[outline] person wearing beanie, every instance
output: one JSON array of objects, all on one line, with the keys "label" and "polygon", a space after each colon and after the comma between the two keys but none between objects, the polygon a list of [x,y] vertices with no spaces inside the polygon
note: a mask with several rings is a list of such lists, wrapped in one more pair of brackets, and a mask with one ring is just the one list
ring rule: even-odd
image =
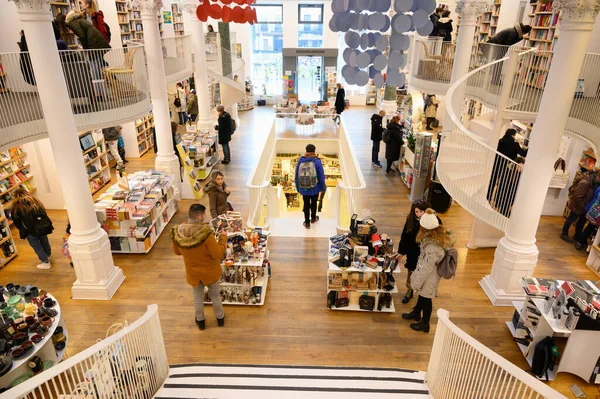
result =
[{"label": "person wearing beanie", "polygon": [[413,320],[416,322],[410,324],[410,328],[416,331],[430,332],[430,320],[432,312],[432,298],[436,296],[441,277],[438,273],[437,266],[444,257],[447,249],[453,247],[455,240],[454,233],[445,229],[440,223],[433,209],[428,208],[419,220],[420,228],[417,239],[421,247],[416,269],[411,276],[411,281],[412,289],[419,292],[417,303],[410,313],[406,313],[402,314],[402,318],[406,320]]},{"label": "person wearing beanie", "polygon": [[497,33],[488,40],[487,43],[507,46],[511,46],[523,40],[523,36],[527,34],[531,31],[531,25],[525,25],[522,23],[517,23],[511,28],[504,29]]},{"label": "person wearing beanie", "polygon": [[218,136],[219,144],[222,146],[224,159],[221,163],[226,164],[230,163],[230,151],[229,142],[231,141],[232,131],[232,119],[229,113],[225,112],[225,107],[222,105],[217,106],[218,118],[218,125],[215,126],[215,129],[218,130]]}]

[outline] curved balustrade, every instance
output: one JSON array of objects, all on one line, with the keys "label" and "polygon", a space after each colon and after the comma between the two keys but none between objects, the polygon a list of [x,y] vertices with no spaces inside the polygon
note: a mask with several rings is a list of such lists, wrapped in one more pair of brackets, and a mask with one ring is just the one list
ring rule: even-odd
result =
[{"label": "curved balustrade", "polygon": [[[102,50],[75,50],[59,51],[59,54],[77,128],[81,131],[121,124],[143,116],[150,111],[149,88],[143,46],[132,44],[125,48]],[[30,59],[28,53],[0,53],[0,62],[4,69],[0,94],[0,148],[19,144],[47,137],[47,130]]]},{"label": "curved balustrade", "polygon": [[192,42],[190,34],[185,36],[181,36],[169,38],[164,38],[160,41],[162,42],[163,59],[167,84],[172,84],[188,78],[193,74],[192,51]]},{"label": "curved balustrade", "polygon": [[245,95],[245,63],[242,58],[225,49],[219,48],[217,60],[212,62],[207,62],[208,72],[208,83],[209,87],[213,86],[209,91],[212,96],[211,102],[214,106],[221,104],[227,108],[241,100]]}]

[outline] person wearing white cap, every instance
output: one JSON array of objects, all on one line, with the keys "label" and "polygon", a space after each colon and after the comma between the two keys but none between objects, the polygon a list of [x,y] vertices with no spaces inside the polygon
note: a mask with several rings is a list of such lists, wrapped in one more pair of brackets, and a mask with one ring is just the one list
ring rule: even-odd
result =
[{"label": "person wearing white cap", "polygon": [[436,296],[441,276],[437,273],[437,266],[444,257],[447,249],[451,248],[455,242],[455,238],[454,233],[444,228],[440,223],[433,209],[429,208],[425,212],[420,219],[420,228],[417,239],[421,246],[421,251],[416,269],[411,276],[411,282],[413,290],[418,291],[419,295],[417,303],[410,313],[406,313],[402,314],[402,318],[408,320],[414,320],[417,322],[410,324],[411,329],[418,331],[429,332],[430,328],[429,324],[432,311],[432,298]]}]

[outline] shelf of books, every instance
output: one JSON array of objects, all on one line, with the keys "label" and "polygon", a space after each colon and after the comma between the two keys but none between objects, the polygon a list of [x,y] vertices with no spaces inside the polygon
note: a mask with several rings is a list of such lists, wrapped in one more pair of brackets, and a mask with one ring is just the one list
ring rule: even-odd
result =
[{"label": "shelf of books", "polygon": [[183,9],[181,5],[177,3],[171,4],[173,28],[175,36],[183,36],[185,32],[184,29],[183,13]]},{"label": "shelf of books", "polygon": [[79,138],[88,177],[89,185],[92,195],[96,193],[111,181],[110,166],[108,153],[108,149],[104,141],[103,135],[101,130],[79,133]]},{"label": "shelf of books", "polygon": [[527,75],[522,77],[530,87],[540,89],[544,88],[549,70],[554,48],[558,38],[560,15],[560,11],[553,8],[553,1],[545,3],[540,2],[534,3],[530,3],[531,11],[529,15],[532,30],[525,38],[525,46],[539,49],[540,51],[533,56],[533,61],[531,66],[528,70]]},{"label": "shelf of books", "polygon": [[16,246],[11,232],[10,225],[12,225],[12,221],[7,215],[1,204],[0,206],[0,268],[4,267],[5,265],[17,256]]},{"label": "shelf of books", "polygon": [[127,1],[123,0],[115,0],[117,11],[117,16],[119,24],[122,44],[124,44],[132,39],[129,15],[130,15],[129,7]]},{"label": "shelf of books", "polygon": [[173,176],[167,175],[160,171],[150,170],[137,172],[130,175],[123,173],[118,177],[119,181],[102,194],[95,203],[97,217],[102,227],[108,233],[112,253],[148,253],[154,245],[177,210],[177,202],[173,190]]},{"label": "shelf of books", "polygon": [[213,169],[218,163],[220,159],[218,148],[218,137],[216,133],[202,132],[184,134],[180,143],[177,144],[177,150],[181,160],[187,177],[195,198],[200,199],[202,196],[202,181],[209,177]]},{"label": "shelf of books", "polygon": [[[59,2],[50,2],[50,7],[52,14],[54,20],[58,14],[63,14],[65,15],[75,7],[74,3],[71,1],[63,1]],[[61,38],[66,42],[69,47],[73,49],[78,48],[78,42],[74,33],[70,31],[61,34]]]},{"label": "shelf of books", "polygon": [[0,153],[0,202],[5,210],[10,210],[14,196],[14,191],[19,187],[23,187],[27,192],[34,193],[36,190],[32,182],[33,176],[30,171],[30,166],[26,160],[26,154],[20,146],[11,148],[8,151]]},{"label": "shelf of books", "polygon": [[[154,137],[153,135],[154,121],[152,113],[150,113],[143,118],[136,120],[135,124],[137,145],[138,157],[145,155],[148,151],[154,147]],[[134,153],[133,157],[136,157]]]}]

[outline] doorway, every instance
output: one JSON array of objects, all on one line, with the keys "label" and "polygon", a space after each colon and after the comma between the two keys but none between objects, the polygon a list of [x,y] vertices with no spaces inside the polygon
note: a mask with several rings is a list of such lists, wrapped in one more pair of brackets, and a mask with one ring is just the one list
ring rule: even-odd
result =
[{"label": "doorway", "polygon": [[323,64],[324,60],[322,56],[297,56],[297,85],[299,101],[303,104],[308,104],[312,102],[316,102],[322,99],[322,78]]}]

